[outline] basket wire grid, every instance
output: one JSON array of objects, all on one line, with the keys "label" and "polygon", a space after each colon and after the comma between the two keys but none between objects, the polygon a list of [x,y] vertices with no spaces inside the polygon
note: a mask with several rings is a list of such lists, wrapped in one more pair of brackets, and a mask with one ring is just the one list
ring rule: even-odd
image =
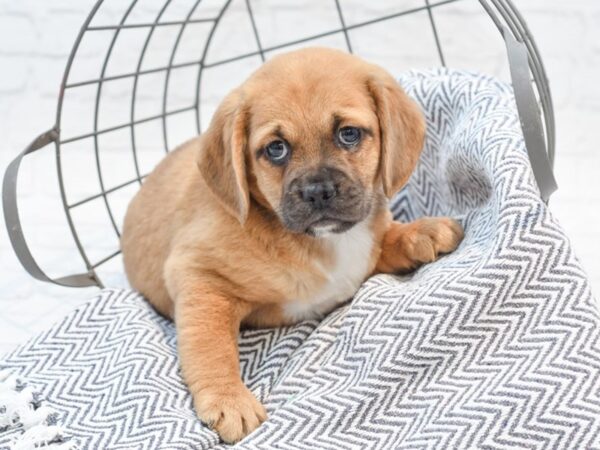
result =
[{"label": "basket wire grid", "polygon": [[[335,26],[281,42],[266,44],[256,6],[261,6],[263,0],[237,0],[236,12],[242,11],[250,26],[254,49],[214,59],[208,57],[218,27],[231,10],[233,0],[210,1],[192,0],[183,5],[175,0],[160,0],[152,20],[136,21],[128,20],[134,11],[144,4],[144,0],[133,0],[106,23],[97,24],[95,20],[110,0],[98,0],[79,32],[66,66],[59,95],[55,127],[39,136],[9,165],[4,179],[3,202],[5,217],[12,245],[23,266],[34,278],[65,286],[104,286],[98,273],[101,267],[114,260],[119,254],[118,242],[122,215],[117,214],[109,196],[131,188],[137,189],[149,172],[142,169],[138,127],[151,123],[159,124],[162,151],[167,151],[180,141],[172,138],[170,119],[193,114],[193,127],[186,130],[188,138],[202,131],[205,91],[202,87],[206,70],[259,58],[258,63],[263,62],[273,53],[306,44],[319,43],[326,38],[340,36],[347,52],[356,53],[352,33],[406,16],[426,13],[438,65],[445,66],[447,61],[436,21],[437,10],[457,2],[474,2],[474,0],[419,0],[406,7],[407,2],[397,2],[397,10],[350,22],[348,0],[329,0],[337,17]],[[544,201],[556,188],[551,168],[554,158],[554,120],[551,95],[540,55],[525,22],[510,0],[479,0],[480,9],[490,17],[504,40],[516,102],[532,167]],[[50,278],[38,265],[27,246],[19,219],[16,191],[18,170],[23,157],[50,144],[54,143],[61,199],[73,240],[86,268],[85,272],[60,278]],[[79,227],[74,219],[74,211],[95,201],[101,201],[118,244],[111,251],[94,259],[82,237],[85,227]],[[65,146],[83,146],[85,142],[92,147],[98,187],[97,191],[76,200],[70,196],[65,181]],[[135,176],[118,183],[108,183],[102,139],[106,136],[121,131],[128,133],[128,142],[120,141],[121,147],[130,147]],[[93,106],[91,131],[66,136],[65,103],[70,92],[82,88],[92,90]],[[73,68],[79,54],[81,43],[93,33],[108,33],[107,45],[99,67],[99,75],[81,79],[74,79]],[[109,82],[131,81],[131,97],[128,108],[119,108],[128,113],[125,121],[104,127],[101,120],[101,107]],[[121,43],[119,37],[128,30],[137,30],[143,32],[138,54],[129,55],[134,63],[134,70],[113,74],[108,71],[115,51]],[[158,113],[139,117],[140,92],[144,77],[160,74],[163,78],[154,92],[159,97],[160,107]],[[183,97],[193,97],[193,103],[170,109],[170,99],[175,84],[173,80],[177,69],[193,70],[193,96],[187,90]],[[175,31],[166,64],[145,67],[153,41],[165,27]],[[194,26],[204,27],[204,42],[194,42],[196,59],[178,61],[178,50],[186,40],[186,30]],[[183,13],[177,19],[169,19],[169,10],[175,6]],[[199,14],[201,6],[209,3],[206,12]]]}]

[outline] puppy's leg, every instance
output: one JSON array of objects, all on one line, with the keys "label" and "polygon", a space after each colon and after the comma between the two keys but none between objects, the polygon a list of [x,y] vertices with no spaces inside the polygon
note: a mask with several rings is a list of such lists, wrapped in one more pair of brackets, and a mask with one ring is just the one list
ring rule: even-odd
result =
[{"label": "puppy's leg", "polygon": [[266,412],[263,406],[243,383],[240,376],[237,337],[241,320],[249,311],[249,306],[244,302],[224,296],[200,284],[196,285],[192,285],[180,292],[175,303],[175,319],[178,336],[178,348],[183,376],[192,394],[196,412],[201,420],[216,431],[225,442],[232,443],[237,442],[258,427],[266,418]]},{"label": "puppy's leg", "polygon": [[464,236],[462,226],[453,219],[445,217],[426,217],[407,224],[392,221],[384,236],[382,244],[382,250],[376,266],[376,272],[383,273],[400,273],[413,270],[421,265],[436,260],[440,254],[449,253],[456,249]]}]

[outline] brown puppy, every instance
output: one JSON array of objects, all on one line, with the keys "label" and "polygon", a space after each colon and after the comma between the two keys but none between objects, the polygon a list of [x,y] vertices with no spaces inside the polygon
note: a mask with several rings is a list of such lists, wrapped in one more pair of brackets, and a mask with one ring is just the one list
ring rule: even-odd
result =
[{"label": "brown puppy", "polygon": [[272,58],[221,103],[207,131],[168,155],[150,175],[130,205],[123,230],[122,245],[126,271],[132,286],[142,292],[159,311],[175,320],[183,376],[192,393],[197,414],[227,442],[236,442],[258,427],[266,417],[265,409],[241,381],[236,338],[241,325],[271,327],[325,314],[353,295],[361,283],[373,273],[406,272],[455,249],[462,238],[462,228],[450,218],[424,218],[409,224],[393,222],[386,201],[406,183],[417,162],[424,139],[425,125],[421,112],[393,78],[381,68],[339,51],[311,48]]}]

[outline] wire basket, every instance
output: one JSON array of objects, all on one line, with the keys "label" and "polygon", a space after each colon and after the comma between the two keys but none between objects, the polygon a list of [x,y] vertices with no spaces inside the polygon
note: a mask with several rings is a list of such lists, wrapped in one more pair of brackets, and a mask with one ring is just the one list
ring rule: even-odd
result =
[{"label": "wire basket", "polygon": [[[121,272],[119,241],[122,221],[128,202],[150,171],[168,150],[201,132],[220,99],[272,55],[306,45],[323,45],[345,49],[386,67],[394,75],[407,68],[440,65],[483,70],[511,82],[533,171],[544,201],[556,188],[551,169],[554,157],[554,119],[550,92],[540,55],[522,17],[509,0],[414,0],[365,2],[357,0],[129,0],[99,0],[85,20],[68,60],[61,85],[54,127],[40,135],[10,164],[5,175],[3,189],[4,214],[13,248],[25,269],[37,279],[65,286],[103,286],[104,273]],[[18,212],[16,187],[19,168],[23,156],[54,144],[60,194],[71,236],[86,269],[81,273],[58,278],[48,277],[34,259],[24,238]],[[458,40],[457,27],[473,30],[468,39]]]}]

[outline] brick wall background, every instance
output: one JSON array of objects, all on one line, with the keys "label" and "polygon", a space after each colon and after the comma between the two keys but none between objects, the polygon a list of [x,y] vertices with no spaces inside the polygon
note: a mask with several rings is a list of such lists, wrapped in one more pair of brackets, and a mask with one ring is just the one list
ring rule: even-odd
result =
[{"label": "brick wall background", "polygon": [[[551,207],[567,231],[598,293],[600,289],[600,188],[600,88],[600,2],[593,0],[514,0],[534,34],[547,70],[554,98],[557,127],[557,154],[555,170],[560,189],[551,200]],[[64,67],[81,24],[94,4],[94,0],[0,0],[0,170],[39,133],[53,127],[59,87]],[[62,275],[83,269],[70,238],[57,189],[54,152],[41,150],[24,161],[18,189],[25,231],[36,257],[51,275]],[[0,354],[47,326],[94,293],[96,289],[66,289],[31,280],[16,260],[3,226],[0,230]],[[475,0],[465,0],[436,9],[436,19],[449,66],[481,70],[506,78],[506,60],[499,36]],[[354,50],[397,73],[411,67],[429,67],[437,64],[434,43],[426,12],[396,19],[393,23],[351,33]],[[308,0],[299,3],[282,0],[252,0],[264,47],[312,33],[326,31],[339,24],[334,1]],[[235,0],[216,35],[207,59],[214,61],[256,49],[243,1]],[[203,74],[202,116],[208,117],[219,98],[261,62],[257,57]],[[91,143],[63,150],[71,155],[65,169],[76,194],[73,201],[98,191]],[[105,135],[103,145],[107,150],[102,162],[109,186],[125,181],[132,174],[131,159],[123,150],[131,136],[117,132]],[[423,6],[423,0],[341,0],[347,23],[355,23],[385,13]],[[104,88],[107,100],[101,112],[100,129],[129,119],[128,82],[116,82]],[[105,220],[101,202],[82,208],[77,220],[100,259],[115,243],[98,230],[98,220]],[[94,92],[82,90],[69,101],[65,114],[69,125],[63,132],[74,135],[89,131]],[[135,65],[145,30],[125,32],[117,43],[107,73],[131,70]],[[85,43],[74,71],[81,80],[99,75],[99,67],[110,32],[99,32],[97,37]],[[196,75],[183,69],[172,73],[167,109],[176,109],[190,104],[190,90]],[[148,171],[162,153],[162,138],[149,124],[137,134],[138,145],[146,150],[140,164]],[[159,74],[140,81],[138,114],[153,115],[162,100],[153,86],[164,84]],[[183,39],[175,63],[199,58],[195,43],[203,40],[207,29],[199,24]],[[163,64],[177,29],[162,30],[152,44],[156,61],[145,61],[149,66]],[[169,146],[173,146],[190,135],[192,112],[169,122]],[[96,23],[117,23],[128,2],[107,0]],[[162,1],[141,0],[130,16],[132,21],[143,21],[155,15]],[[174,0],[163,20],[176,20],[189,10],[190,0]],[[342,34],[319,40],[317,44],[345,48]],[[214,14],[216,1],[204,0],[197,16]],[[124,208],[126,201],[115,199],[115,209]],[[111,273],[117,283],[118,264]]]}]

